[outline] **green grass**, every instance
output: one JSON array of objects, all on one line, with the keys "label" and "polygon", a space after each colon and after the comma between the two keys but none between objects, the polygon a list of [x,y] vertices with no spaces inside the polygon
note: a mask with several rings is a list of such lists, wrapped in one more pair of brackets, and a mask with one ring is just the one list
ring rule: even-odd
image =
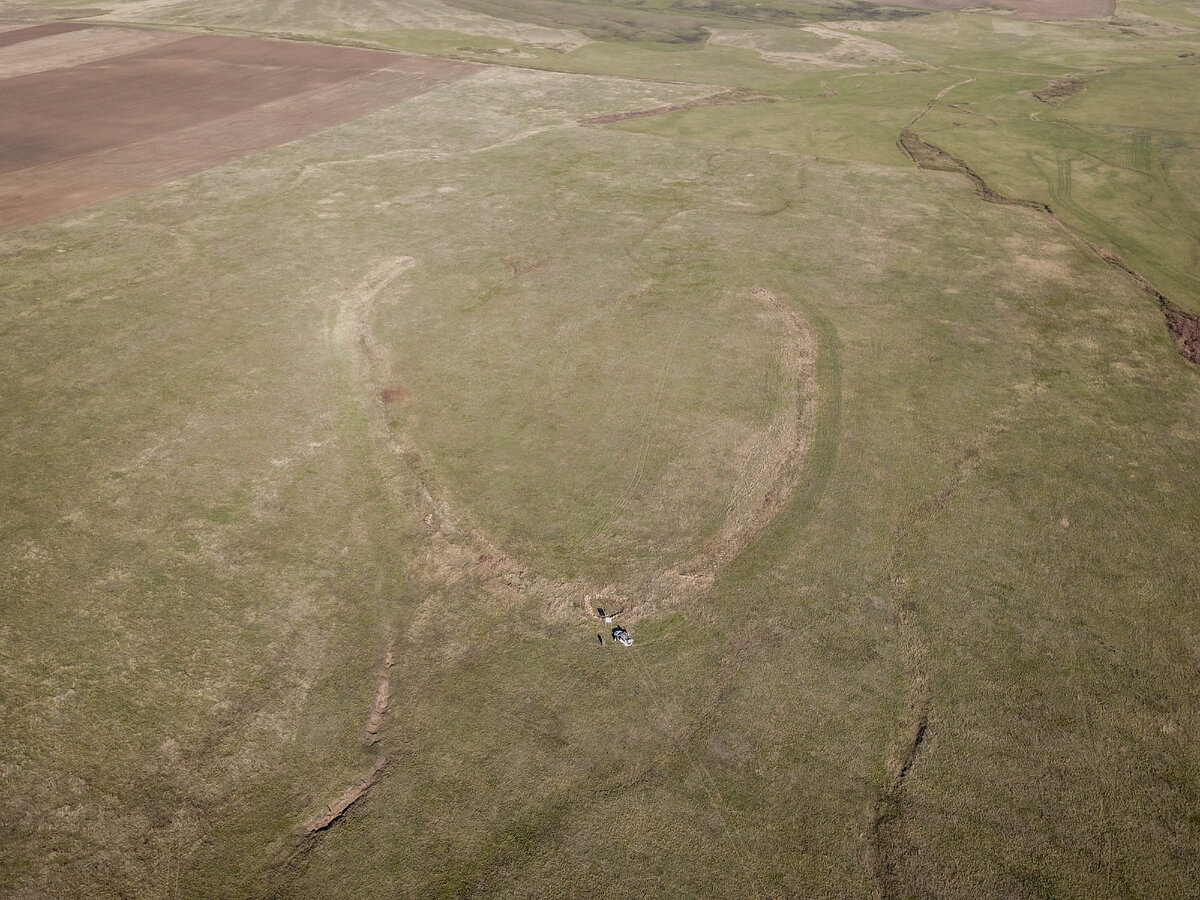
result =
[{"label": "green grass", "polygon": [[763,148],[825,159],[855,161],[885,165],[911,165],[896,145],[896,135],[936,92],[946,76],[935,72],[899,75],[863,74],[840,76],[810,77],[789,87],[787,93],[798,98],[776,103],[702,108],[624,122],[619,129],[724,146]]},{"label": "green grass", "polygon": [[1162,67],[1132,69],[1089,77],[1085,91],[1052,107],[1012,90],[1019,85],[983,79],[951,94],[975,113],[994,116],[994,122],[944,105],[920,123],[927,138],[969,161],[997,189],[1009,195],[1048,203],[1060,217],[1086,237],[1121,254],[1130,264],[1178,302],[1194,309],[1200,281],[1200,209],[1193,198],[1191,172],[1193,134],[1189,132],[1197,68],[1165,60]]},{"label": "green grass", "polygon": [[[407,4],[346,15],[316,4],[262,7],[243,27],[333,34],[434,53],[514,49],[588,77],[498,66],[371,116],[181,181],[0,238],[0,597],[0,892],[13,896],[1009,896],[1188,896],[1198,892],[1196,608],[1200,381],[1175,351],[1152,300],[1037,211],[982,203],[964,177],[916,170],[895,147],[896,134],[943,88],[964,79],[917,127],[1005,192],[1051,203],[1070,227],[1115,250],[1182,304],[1195,309],[1194,70],[1178,59],[1192,36],[1134,37],[1096,23],[1046,24],[988,15],[931,15],[883,23],[869,34],[937,67],[925,72],[787,70],[743,49],[598,42],[554,53],[534,27]],[[650,598],[653,579],[720,533],[738,469],[785,403],[784,318],[752,292],[769,290],[807,326],[817,354],[814,427],[796,488],[756,538],[707,587],[641,607],[630,651],[595,641],[602,623],[581,617],[583,592]],[[777,91],[777,103],[701,108],[582,129],[578,119],[698,99],[713,85]],[[366,798],[316,841],[302,827],[383,756],[392,763]],[[347,312],[370,273],[403,256],[415,262],[376,292],[366,316],[374,382]],[[392,642],[391,705],[376,745],[364,741],[378,667]],[[884,821],[875,819],[924,702],[929,728]],[[1085,64],[1087,92],[1051,108],[1027,93]],[[219,27],[234,4],[170,6],[162,18]],[[456,530],[430,537],[423,488],[448,497]],[[512,567],[489,575],[465,526],[485,533]]]}]

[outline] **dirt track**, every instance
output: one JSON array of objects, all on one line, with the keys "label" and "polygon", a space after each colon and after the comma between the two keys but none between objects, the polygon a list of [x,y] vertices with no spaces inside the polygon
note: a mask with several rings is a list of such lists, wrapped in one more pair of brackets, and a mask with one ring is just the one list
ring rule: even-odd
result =
[{"label": "dirt track", "polygon": [[[210,36],[177,39],[74,66],[67,57],[61,67],[0,80],[0,116],[10,137],[0,148],[0,232],[191,174],[237,157],[320,131],[474,73],[476,66],[367,50]],[[53,37],[74,30],[70,38],[105,45],[126,30],[36,27],[2,33],[9,47],[27,53],[41,45],[53,53]],[[0,48],[0,73],[4,72],[5,50]]]},{"label": "dirt track", "polygon": [[633,119],[660,115],[675,112],[713,106],[738,105],[753,103],[766,103],[777,102],[780,98],[774,95],[746,89],[734,89],[696,100],[638,111],[609,114],[582,119],[578,124],[586,126],[599,126],[612,124]]}]

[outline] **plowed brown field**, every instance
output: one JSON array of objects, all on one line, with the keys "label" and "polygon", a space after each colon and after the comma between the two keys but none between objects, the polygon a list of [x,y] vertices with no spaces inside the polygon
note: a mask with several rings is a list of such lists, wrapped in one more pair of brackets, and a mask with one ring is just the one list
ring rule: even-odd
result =
[{"label": "plowed brown field", "polygon": [[40,38],[84,29],[86,26],[64,23],[47,23],[41,25],[18,28],[0,32],[0,48]]},{"label": "plowed brown field", "polygon": [[[471,74],[476,68],[465,64],[376,51],[218,36],[170,37],[130,52],[122,39],[135,31],[55,25],[19,29],[0,36],[0,121],[4,122],[5,139],[0,145],[0,231],[6,231],[191,174],[220,163],[328,128]],[[57,40],[69,33],[72,42],[59,64],[30,74],[4,76],[7,55],[43,47],[53,64]],[[113,47],[114,54],[73,65],[81,39],[94,52]]]}]

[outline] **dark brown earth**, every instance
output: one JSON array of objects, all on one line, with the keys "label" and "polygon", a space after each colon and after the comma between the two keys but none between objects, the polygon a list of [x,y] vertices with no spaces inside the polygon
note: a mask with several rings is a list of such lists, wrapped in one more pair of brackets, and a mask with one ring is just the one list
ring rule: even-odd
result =
[{"label": "dark brown earth", "polygon": [[54,20],[65,20],[98,17],[107,14],[112,11],[105,8],[75,7],[28,6],[30,7],[11,7],[0,12],[0,21],[7,20],[24,20],[31,19]]},{"label": "dark brown earth", "polygon": [[49,23],[40,25],[17,29],[10,31],[0,32],[0,48],[40,38],[87,28],[88,26],[65,23]]},{"label": "dark brown earth", "polygon": [[1183,309],[1170,301],[1163,301],[1162,306],[1168,328],[1171,333],[1180,354],[1193,363],[1200,365],[1200,316]]},{"label": "dark brown earth", "polygon": [[1035,98],[1050,105],[1057,105],[1066,99],[1082,92],[1086,88],[1086,83],[1080,79],[1068,78],[1049,81],[1044,88],[1032,94]]},{"label": "dark brown earth", "polygon": [[0,146],[0,232],[198,172],[217,164],[343,123],[478,71],[469,64],[376,51],[251,39],[197,36],[88,63],[0,80],[0,118],[9,137]]}]

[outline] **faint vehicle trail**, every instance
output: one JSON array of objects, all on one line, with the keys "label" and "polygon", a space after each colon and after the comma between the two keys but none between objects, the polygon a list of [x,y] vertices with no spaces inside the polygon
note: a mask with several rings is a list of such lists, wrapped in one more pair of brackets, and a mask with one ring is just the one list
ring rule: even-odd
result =
[{"label": "faint vehicle trail", "polygon": [[600,115],[579,120],[578,124],[592,127],[613,124],[632,119],[663,115],[669,113],[714,106],[737,105],[779,102],[782,98],[778,95],[742,88],[723,91],[693,100],[643,110]]},{"label": "faint vehicle trail", "polygon": [[[707,767],[688,750],[685,744],[680,743],[677,750],[691,765],[699,780],[710,806],[721,823],[725,836],[741,867],[746,878],[753,887],[755,896],[762,896],[755,874],[756,868],[740,831],[730,823],[730,817],[735,814],[724,800],[717,784]],[[636,653],[631,656],[647,691],[645,696],[658,708],[657,712],[664,721],[669,720],[669,711],[663,699],[663,692],[648,670],[645,664]]]},{"label": "faint vehicle trail", "polygon": [[627,486],[618,497],[603,520],[595,527],[580,548],[583,552],[593,548],[601,536],[613,523],[627,506],[629,500],[636,492],[641,483],[650,449],[650,434],[649,425],[659,414],[667,380],[671,371],[674,353],[680,335],[686,325],[684,321],[676,331],[667,345],[667,349],[664,354],[665,360],[657,381],[653,403],[643,417],[639,430],[645,431],[646,435],[642,443],[632,471],[632,476]]},{"label": "faint vehicle trail", "polygon": [[502,147],[521,142],[545,133],[579,128],[578,122],[551,124],[530,128],[483,146],[463,148],[458,150],[430,147],[412,147],[395,149],[304,164],[286,187],[281,189],[285,191],[297,188],[311,177],[329,169],[395,159],[414,158],[420,160],[442,160],[485,153]]},{"label": "faint vehicle trail", "polygon": [[[886,900],[906,894],[896,872],[894,848],[900,837],[904,786],[930,733],[934,700],[930,678],[931,646],[919,624],[920,600],[912,595],[903,564],[908,534],[942,509],[977,468],[985,446],[1005,429],[1015,410],[1012,406],[1001,409],[994,419],[953,463],[954,473],[940,489],[912,508],[893,532],[888,568],[891,613],[896,627],[909,693],[905,714],[885,763],[886,778],[871,809],[870,836],[871,865],[880,894]],[[1122,259],[1119,254],[1098,245],[1074,231],[1046,204],[1007,196],[996,191],[964,161],[921,138],[912,128],[953,89],[974,79],[968,79],[944,88],[901,130],[896,144],[919,168],[960,174],[971,180],[981,201],[1026,208],[1048,215],[1053,222],[1111,266],[1121,270],[1159,304],[1181,355],[1200,365],[1200,318],[1181,309]]]}]

